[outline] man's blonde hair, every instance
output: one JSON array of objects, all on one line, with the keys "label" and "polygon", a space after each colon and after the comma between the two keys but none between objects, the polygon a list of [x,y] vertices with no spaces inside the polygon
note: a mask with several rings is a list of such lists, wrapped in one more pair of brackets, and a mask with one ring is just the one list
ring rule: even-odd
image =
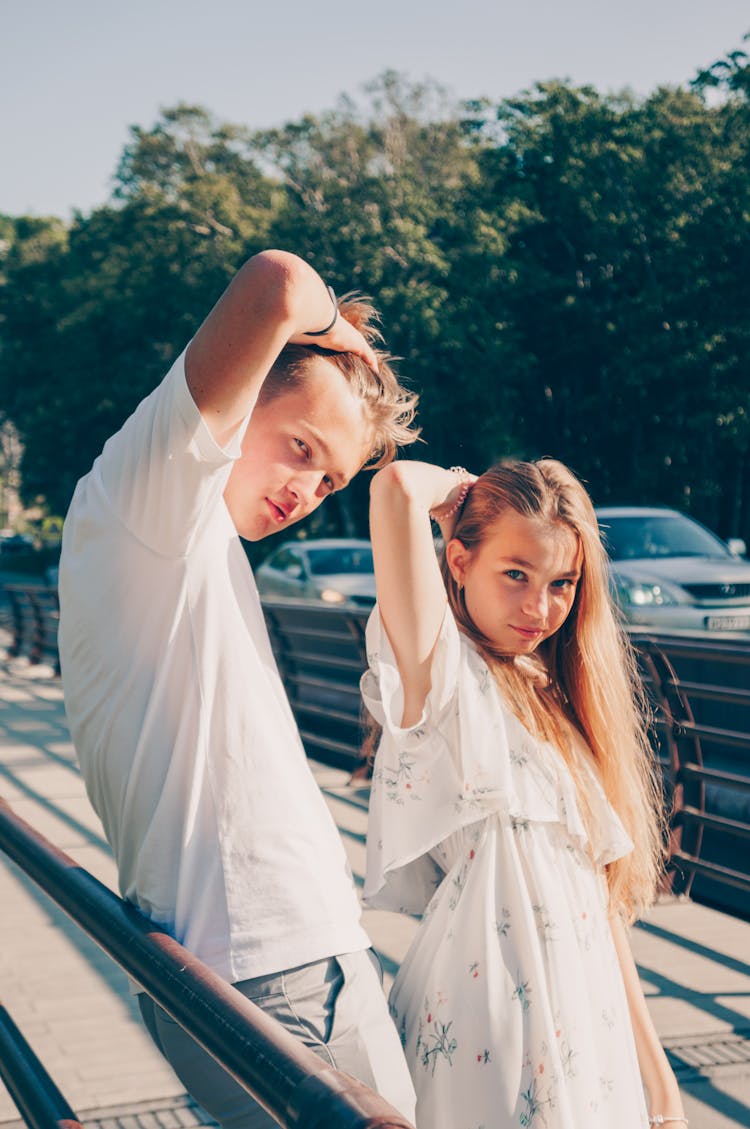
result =
[{"label": "man's blonde hair", "polygon": [[380,369],[376,375],[360,357],[352,353],[341,353],[317,346],[287,345],[280,354],[265,380],[262,397],[270,398],[290,390],[304,380],[305,371],[313,356],[323,356],[341,371],[353,392],[364,404],[367,417],[372,427],[372,443],[365,465],[371,469],[382,467],[393,460],[399,447],[415,442],[421,430],[413,425],[419,396],[401,385],[393,368],[391,355],[379,348],[382,338],[377,326],[378,316],[373,306],[362,298],[351,295],[338,300],[339,314],[358,329],[373,349]]}]

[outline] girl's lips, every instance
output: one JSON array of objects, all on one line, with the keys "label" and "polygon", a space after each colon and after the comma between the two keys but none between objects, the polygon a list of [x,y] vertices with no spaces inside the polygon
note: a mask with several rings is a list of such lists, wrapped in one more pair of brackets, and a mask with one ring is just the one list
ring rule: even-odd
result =
[{"label": "girl's lips", "polygon": [[543,629],[539,628],[525,628],[511,625],[512,629],[524,638],[532,639],[541,636],[543,633]]}]

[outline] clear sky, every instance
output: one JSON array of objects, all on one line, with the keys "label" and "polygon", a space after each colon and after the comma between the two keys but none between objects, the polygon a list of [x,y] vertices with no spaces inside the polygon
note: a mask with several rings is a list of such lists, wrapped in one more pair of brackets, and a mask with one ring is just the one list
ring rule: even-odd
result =
[{"label": "clear sky", "polygon": [[643,95],[660,85],[684,83],[729,50],[750,46],[741,39],[750,29],[749,0],[454,0],[262,0],[12,0],[0,0],[0,212],[69,215],[74,208],[86,212],[107,199],[116,165],[132,124],[150,127],[162,108],[184,101],[202,105],[221,119],[256,127],[271,126],[334,107],[341,93],[358,99],[363,85],[390,67],[415,80],[434,78],[457,97],[506,97],[552,76],[594,85],[602,91],[630,88]]}]

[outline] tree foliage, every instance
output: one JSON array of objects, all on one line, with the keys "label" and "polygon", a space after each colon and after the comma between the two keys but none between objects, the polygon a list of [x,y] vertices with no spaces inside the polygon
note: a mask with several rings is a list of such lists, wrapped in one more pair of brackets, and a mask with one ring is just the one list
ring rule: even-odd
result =
[{"label": "tree foliage", "polygon": [[[361,104],[345,99],[332,112],[256,133],[213,120],[204,109],[185,105],[166,111],[150,131],[135,127],[122,156],[111,203],[71,222],[0,217],[0,399],[25,440],[23,483],[27,498],[42,494],[59,513],[105,439],[161,377],[244,258],[266,245],[285,246],[311,261],[340,294],[351,287],[373,296],[382,313],[385,336],[405,378],[421,392],[422,456],[479,468],[504,455],[557,455],[586,479],[596,501],[665,502],[688,510],[725,534],[750,537],[749,202],[746,172],[750,146],[750,70],[745,53],[735,52],[699,73],[691,89],[661,88],[645,99],[548,82],[511,100],[454,105],[435,83],[413,84],[390,71],[371,84]],[[348,532],[364,527],[364,486],[358,485],[338,516]]]},{"label": "tree foliage", "polygon": [[0,295],[0,397],[25,439],[23,486],[27,499],[42,493],[56,512],[64,512],[76,481],[139,400],[152,389],[185,344],[248,252],[266,242],[273,189],[230,130],[215,127],[207,115],[187,106],[171,111],[148,134],[136,128],[120,164],[113,204],[76,217],[66,232],[57,221],[19,221],[4,262],[5,284]]}]

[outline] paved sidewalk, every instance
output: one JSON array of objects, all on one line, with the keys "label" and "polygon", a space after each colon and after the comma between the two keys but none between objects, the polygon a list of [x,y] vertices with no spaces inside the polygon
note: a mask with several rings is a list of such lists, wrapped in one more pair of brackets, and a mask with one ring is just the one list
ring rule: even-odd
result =
[{"label": "paved sidewalk", "polygon": [[[205,1122],[142,1029],[123,973],[0,853],[0,1000],[53,1076],[74,1110],[89,1126],[98,1123],[105,1129],[187,1129]],[[659,904],[633,933],[633,947],[657,1027],[677,1070],[693,1129],[748,1129],[750,1118],[750,924],[689,902],[670,900]],[[61,685],[42,668],[0,667],[0,792],[16,812],[109,886],[115,887],[115,869],[99,824],[86,799],[65,722]],[[363,876],[367,791],[347,787],[346,773],[316,765],[316,775],[340,829],[358,881]],[[411,919],[379,911],[366,911],[365,921],[390,977],[395,972],[417,924]],[[18,1125],[18,1113],[0,1082],[0,1129]]]}]

